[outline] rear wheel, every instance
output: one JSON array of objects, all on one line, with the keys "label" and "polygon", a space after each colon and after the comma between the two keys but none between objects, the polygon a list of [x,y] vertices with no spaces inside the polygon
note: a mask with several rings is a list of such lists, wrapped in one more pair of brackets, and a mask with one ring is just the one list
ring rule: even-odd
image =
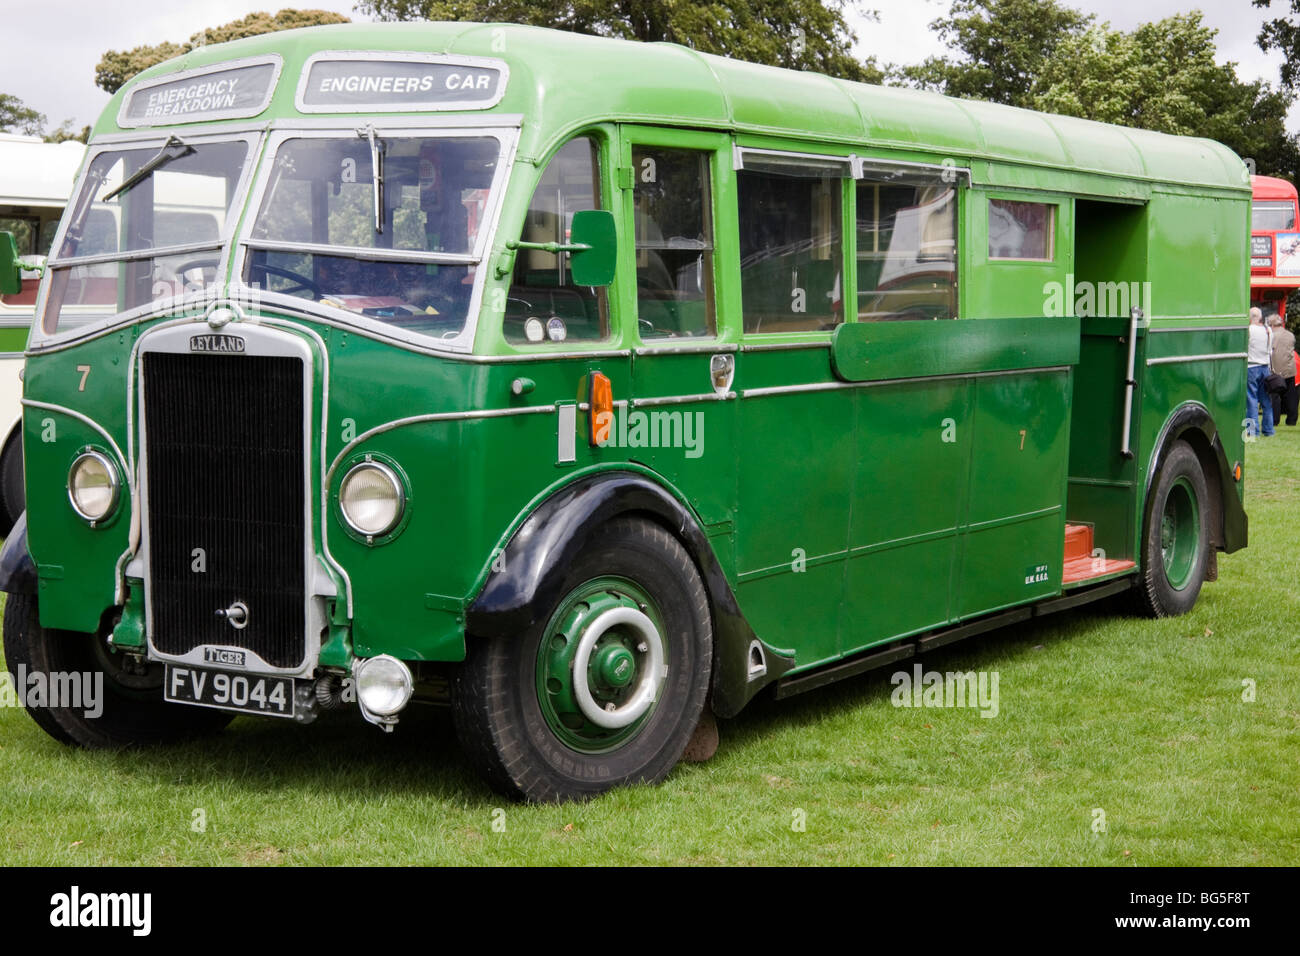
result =
[{"label": "rear wheel", "polygon": [[711,671],[712,633],[704,585],[690,556],[676,539],[652,522],[627,518],[613,520],[567,572],[559,599],[537,625],[517,638],[472,640],[455,683],[454,714],[463,748],[497,790],[532,801],[551,801],[592,796],[623,784],[661,781],[679,761],[702,714]]},{"label": "rear wheel", "polygon": [[[5,663],[28,713],[41,728],[60,742],[95,748],[111,748],[172,742],[220,730],[233,718],[228,712],[165,703],[162,698],[163,668],[156,664],[133,668],[126,656],[112,651],[103,639],[93,635],[44,628],[39,623],[36,597],[17,593],[7,596],[3,625]],[[67,690],[77,687],[76,699],[50,699],[55,685]],[[41,686],[44,697],[37,699],[31,688]],[[34,685],[31,675],[41,675]]]},{"label": "rear wheel", "polygon": [[7,537],[19,517],[25,509],[25,494],[23,472],[23,459],[21,429],[17,427],[0,452],[0,538]]},{"label": "rear wheel", "polygon": [[1209,532],[1207,522],[1208,486],[1197,455],[1189,445],[1180,441],[1171,447],[1153,493],[1144,531],[1141,577],[1137,591],[1140,608],[1153,617],[1175,616],[1185,613],[1194,606],[1205,578],[1208,562]]}]

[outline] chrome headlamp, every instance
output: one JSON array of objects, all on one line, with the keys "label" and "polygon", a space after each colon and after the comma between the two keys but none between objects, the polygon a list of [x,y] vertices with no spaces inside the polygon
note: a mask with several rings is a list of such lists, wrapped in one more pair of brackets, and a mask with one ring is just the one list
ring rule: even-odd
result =
[{"label": "chrome headlamp", "polygon": [[116,507],[120,496],[120,479],[117,468],[107,456],[92,450],[85,450],[77,457],[69,471],[67,483],[69,499],[72,507],[80,517],[93,525],[110,516]]},{"label": "chrome headlamp", "polygon": [[354,465],[342,479],[339,494],[340,511],[345,522],[354,532],[369,539],[385,535],[394,530],[401,521],[406,506],[406,496],[402,482],[393,468],[373,460],[367,460]]}]

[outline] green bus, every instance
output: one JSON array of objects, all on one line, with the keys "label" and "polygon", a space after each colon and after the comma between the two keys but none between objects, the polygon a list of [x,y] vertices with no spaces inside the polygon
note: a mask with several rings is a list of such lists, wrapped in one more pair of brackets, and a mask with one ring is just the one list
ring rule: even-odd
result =
[{"label": "green bus", "polygon": [[[23,395],[27,510],[0,555],[6,664],[12,674],[104,674],[103,712],[93,718],[68,699],[25,699],[33,719],[57,739],[89,746],[131,745],[213,732],[238,712],[306,721],[342,705],[388,731],[412,701],[450,704],[465,751],[494,787],[525,800],[569,799],[662,777],[762,690],[781,698],[1011,622],[1128,591],[1150,615],[1182,614],[1246,536],[1242,478],[1250,185],[1243,163],[1222,145],[733,61],[669,44],[639,44],[508,25],[434,23],[319,27],[204,47],[142,73],[116,94],[99,121],[40,288]],[[86,246],[92,217],[117,230]]]}]

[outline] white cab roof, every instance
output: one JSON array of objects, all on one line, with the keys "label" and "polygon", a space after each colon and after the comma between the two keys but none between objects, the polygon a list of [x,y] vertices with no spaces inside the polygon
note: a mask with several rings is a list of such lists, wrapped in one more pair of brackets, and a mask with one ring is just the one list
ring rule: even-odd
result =
[{"label": "white cab roof", "polygon": [[46,143],[37,137],[0,133],[0,205],[55,206],[60,207],[66,204],[72,191],[76,174],[85,155],[86,146],[80,142]]}]

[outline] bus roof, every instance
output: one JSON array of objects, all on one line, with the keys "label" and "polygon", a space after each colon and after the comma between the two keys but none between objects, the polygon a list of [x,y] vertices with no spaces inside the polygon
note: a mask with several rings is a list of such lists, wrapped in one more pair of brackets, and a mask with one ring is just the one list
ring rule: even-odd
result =
[{"label": "bus roof", "polygon": [[505,96],[487,114],[527,116],[519,153],[535,158],[578,127],[598,119],[693,126],[937,154],[969,167],[977,183],[1045,188],[1044,170],[1053,188],[1143,201],[1154,184],[1176,184],[1245,193],[1248,181],[1245,165],[1230,149],[1212,140],[1175,136],[913,90],[854,83],[819,74],[768,67],[701,53],[677,44],[624,41],[519,25],[456,23],[340,24],[269,34],[197,49],[146,71],[116,94],[95,128],[96,135],[116,132],[119,106],[134,85],[172,73],[245,57],[277,53],[284,62],[275,95],[259,119],[299,117],[294,100],[304,63],[313,54],[325,51],[400,51],[495,58],[507,62],[510,72]]},{"label": "bus roof", "polygon": [[84,157],[86,147],[80,142],[47,143],[38,137],[0,133],[0,205],[62,207],[67,203],[72,191],[76,174]]},{"label": "bus roof", "polygon": [[1290,200],[1295,201],[1297,197],[1297,188],[1289,182],[1279,178],[1255,175],[1251,177],[1252,192],[1255,199],[1278,200]]}]

